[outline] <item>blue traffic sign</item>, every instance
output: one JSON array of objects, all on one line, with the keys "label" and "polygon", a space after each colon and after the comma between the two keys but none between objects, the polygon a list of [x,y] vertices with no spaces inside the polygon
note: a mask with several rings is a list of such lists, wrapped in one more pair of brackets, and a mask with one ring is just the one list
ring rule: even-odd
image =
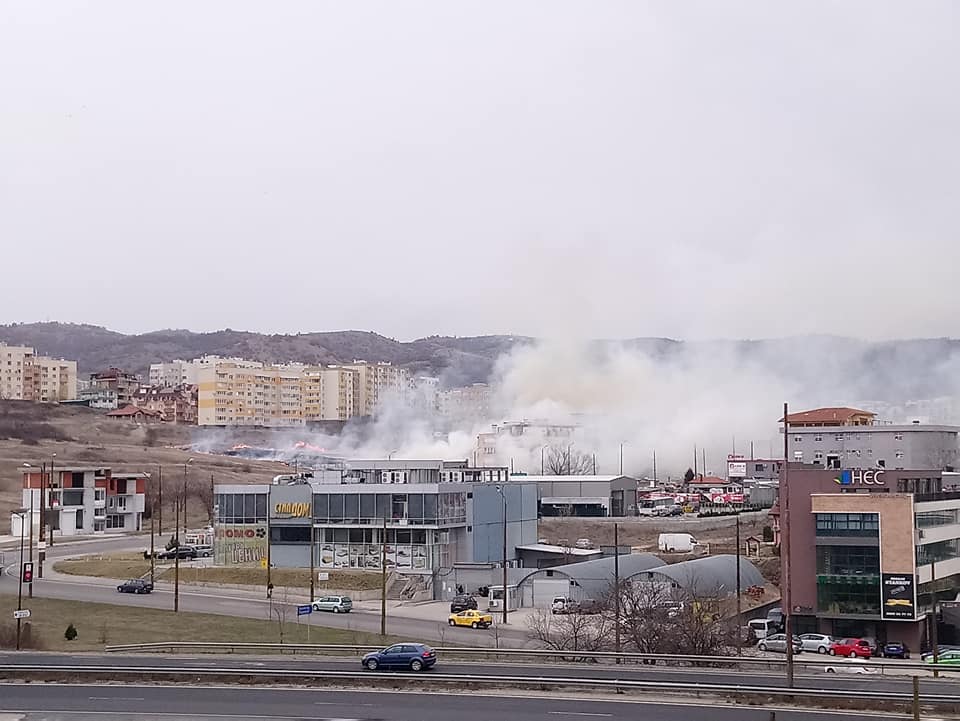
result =
[{"label": "blue traffic sign", "polygon": [[297,607],[297,616],[307,615],[311,614],[313,609],[311,605],[301,605]]}]

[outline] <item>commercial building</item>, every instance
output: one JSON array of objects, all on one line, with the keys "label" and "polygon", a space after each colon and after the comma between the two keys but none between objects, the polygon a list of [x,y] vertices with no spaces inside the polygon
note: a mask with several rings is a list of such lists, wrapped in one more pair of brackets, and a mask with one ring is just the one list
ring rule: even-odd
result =
[{"label": "commercial building", "polygon": [[[42,505],[45,525],[61,536],[87,535],[98,533],[112,533],[137,532],[142,530],[142,517],[145,505],[145,484],[150,475],[142,473],[115,473],[108,467],[67,466],[42,473],[40,469],[32,467],[21,468],[23,508],[32,509],[34,531],[39,532]],[[11,514],[11,533],[16,536],[20,534],[20,515]]]},{"label": "commercial building", "polygon": [[510,480],[537,484],[540,512],[542,516],[592,516],[596,517],[615,516],[620,517],[636,514],[639,480],[630,476],[620,475],[513,475]]},{"label": "commercial building", "polygon": [[[795,633],[820,632],[836,636],[865,637],[906,642],[913,651],[921,649],[929,643],[929,622],[935,578],[937,593],[953,601],[960,583],[960,493],[944,490],[941,470],[861,469],[825,469],[816,465],[790,463],[787,483],[781,482],[781,496],[774,514],[781,533],[789,533],[789,558],[783,557],[785,579],[788,565]],[[789,494],[789,524],[783,524],[784,493]]]},{"label": "commercial building", "polygon": [[401,573],[433,577],[457,563],[487,563],[503,561],[503,524],[506,517],[508,562],[517,563],[516,547],[536,542],[537,525],[536,485],[507,481],[507,469],[476,469],[459,462],[427,461],[353,461],[344,473],[263,485],[223,485],[215,487],[215,563],[223,565],[254,565],[267,558],[278,567],[309,567],[312,548],[314,566],[319,569],[380,569],[385,553],[387,567]]},{"label": "commercial building", "polygon": [[0,399],[21,400],[40,402],[56,402],[77,399],[77,362],[36,355],[33,348],[24,346],[11,346],[0,343]]},{"label": "commercial building", "polygon": [[874,413],[850,408],[823,408],[789,415],[788,451],[790,459],[795,462],[819,464],[831,469],[932,469],[951,470],[957,466],[960,449],[958,444],[959,427],[913,423],[901,425],[878,422]]}]

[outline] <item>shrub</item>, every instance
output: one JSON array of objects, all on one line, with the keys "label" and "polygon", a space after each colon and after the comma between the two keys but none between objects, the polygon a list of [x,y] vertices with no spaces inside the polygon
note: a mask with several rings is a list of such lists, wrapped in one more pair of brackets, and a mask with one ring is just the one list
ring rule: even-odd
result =
[{"label": "shrub", "polygon": [[77,639],[78,633],[74,625],[71,622],[66,629],[64,636],[67,641],[71,641]]}]

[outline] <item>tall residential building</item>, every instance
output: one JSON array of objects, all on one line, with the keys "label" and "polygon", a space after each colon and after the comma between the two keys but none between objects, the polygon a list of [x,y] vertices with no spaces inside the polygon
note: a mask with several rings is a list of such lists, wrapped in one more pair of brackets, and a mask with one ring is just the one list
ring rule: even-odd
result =
[{"label": "tall residential building", "polygon": [[389,399],[401,399],[405,397],[409,384],[407,371],[388,362],[380,362],[374,363],[356,360],[352,363],[342,367],[357,371],[359,386],[356,396],[358,415],[363,416],[373,416],[380,405]]},{"label": "tall residential building", "polygon": [[265,365],[261,362],[232,357],[228,358],[213,355],[206,355],[190,360],[176,360],[150,364],[148,381],[151,386],[172,387],[184,385],[197,385],[199,381],[198,373],[201,368],[227,362],[240,367],[251,368],[261,368]]},{"label": "tall residential building", "polygon": [[303,378],[303,416],[306,421],[345,421],[357,416],[357,396],[359,388],[359,372],[345,367],[306,368]]},{"label": "tall residential building", "polygon": [[111,368],[107,370],[91,374],[91,388],[116,391],[118,406],[121,407],[132,404],[140,385],[140,377],[135,374],[127,372],[117,368]]},{"label": "tall residential building", "polygon": [[202,366],[198,373],[198,425],[234,426],[238,425],[274,427],[303,425],[301,372],[294,370],[267,366],[255,368],[243,367],[231,362]]},{"label": "tall residential building", "polygon": [[41,402],[56,402],[77,399],[77,362],[35,355],[34,348],[22,346],[11,346],[0,344],[0,399],[25,400]]},{"label": "tall residential building", "polygon": [[454,421],[484,420],[489,419],[492,396],[492,390],[489,385],[482,383],[478,383],[468,386],[440,391],[437,395],[437,410],[441,415]]}]

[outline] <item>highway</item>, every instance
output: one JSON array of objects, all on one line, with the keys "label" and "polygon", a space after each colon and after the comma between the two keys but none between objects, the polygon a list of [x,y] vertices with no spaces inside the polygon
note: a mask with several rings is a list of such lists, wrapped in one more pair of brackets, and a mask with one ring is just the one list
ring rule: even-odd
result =
[{"label": "highway", "polygon": [[[723,669],[698,669],[667,667],[653,667],[636,664],[612,665],[602,664],[573,664],[532,662],[445,661],[442,653],[435,670],[440,673],[468,675],[579,678],[621,680],[644,680],[665,682],[743,685],[785,686],[784,674],[752,672],[748,675]],[[360,671],[359,656],[342,657],[322,656],[175,655],[163,654],[76,654],[21,652],[0,653],[0,664],[50,664],[102,666],[143,666],[179,669],[208,669],[213,667],[235,669],[258,669],[308,671]],[[797,687],[872,691],[881,690],[907,694],[912,692],[912,680],[903,676],[870,677],[821,673],[799,676],[795,679]],[[944,679],[922,678],[921,693],[956,693],[956,682]],[[428,686],[430,672],[415,676]]]},{"label": "highway", "polygon": [[[34,595],[39,597],[173,610],[173,584],[162,584],[150,595],[117,594],[115,579],[72,579],[61,576],[54,578],[35,579]],[[522,647],[530,643],[525,628],[498,628],[497,632],[478,633],[472,629],[452,628],[446,625],[446,617],[432,621],[395,617],[387,616],[387,634],[406,638],[459,645],[488,646]],[[180,611],[264,619],[270,618],[270,604],[262,590],[215,589],[184,584],[180,589]],[[48,549],[45,566],[50,567],[57,560],[69,556],[142,550],[149,539],[124,537],[76,543],[61,542]],[[317,626],[380,634],[380,614],[367,611],[355,610],[348,614],[312,614],[300,621]],[[17,568],[19,552],[6,545],[3,560],[8,573],[0,574],[0,592],[13,594],[17,592]]]},{"label": "highway", "polygon": [[[771,721],[768,709],[680,703],[644,703],[587,699],[492,695],[473,692],[462,695],[449,693],[427,694],[391,691],[371,692],[188,686],[44,684],[45,685],[0,685],[0,719],[23,721],[78,721],[82,719],[103,719],[111,721],[197,721],[262,719],[336,721]],[[881,714],[786,710],[776,710],[776,721],[877,721],[899,717],[888,712]]]}]

